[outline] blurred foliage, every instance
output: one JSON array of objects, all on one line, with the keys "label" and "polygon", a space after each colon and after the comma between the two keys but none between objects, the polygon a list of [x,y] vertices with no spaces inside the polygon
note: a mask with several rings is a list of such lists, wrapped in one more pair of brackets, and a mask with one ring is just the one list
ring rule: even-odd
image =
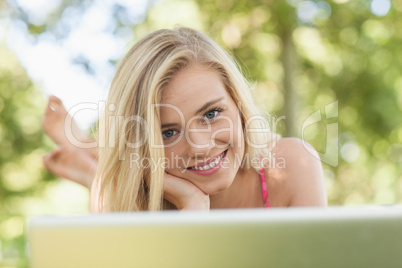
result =
[{"label": "blurred foliage", "polygon": [[[0,257],[0,264],[9,265],[26,266],[25,249],[26,241],[25,234],[25,215],[29,215],[30,197],[39,196],[45,184],[53,178],[42,169],[42,157],[49,147],[45,145],[44,136],[41,130],[40,120],[44,101],[40,91],[32,84],[25,71],[20,65],[15,56],[1,44],[0,49],[1,60],[0,65],[0,182]],[[13,260],[19,260],[16,264]]]},{"label": "blurred foliage", "polygon": [[[268,113],[278,118],[284,114],[287,118],[278,122],[275,129],[285,136],[301,136],[324,155],[329,146],[337,146],[329,157],[336,158],[337,164],[329,165],[324,156],[324,170],[330,205],[387,204],[402,202],[402,177],[401,173],[402,153],[402,56],[399,52],[402,42],[402,0],[392,0],[389,12],[383,16],[373,15],[369,0],[350,1],[346,0],[311,1],[295,0],[207,0],[199,1],[168,0],[151,6],[143,23],[137,24],[145,18],[128,19],[125,7],[116,3],[114,10],[114,33],[125,27],[133,28],[137,39],[156,29],[180,25],[203,30],[229,51],[239,63],[246,77],[255,82],[254,94],[259,105]],[[46,186],[50,177],[39,167],[40,157],[47,150],[39,124],[43,100],[17,61],[3,47],[1,51],[0,72],[0,176],[0,233],[2,249],[0,259],[17,258],[24,255],[25,241],[23,230],[24,215],[29,214],[28,196],[38,196],[38,190]],[[73,10],[85,17],[85,11],[94,1],[76,1],[64,1],[43,21],[39,23],[30,19],[29,11],[23,9],[14,1],[0,1],[0,6],[9,3],[10,16],[25,23],[33,37],[46,33],[64,39],[73,26],[60,19]],[[322,119],[303,130],[303,126],[317,110]],[[91,62],[84,58],[79,61],[89,71],[94,69]],[[327,135],[335,135],[339,144],[327,142]],[[338,131],[327,131],[328,124],[338,124]],[[326,109],[337,100],[337,110]]]}]

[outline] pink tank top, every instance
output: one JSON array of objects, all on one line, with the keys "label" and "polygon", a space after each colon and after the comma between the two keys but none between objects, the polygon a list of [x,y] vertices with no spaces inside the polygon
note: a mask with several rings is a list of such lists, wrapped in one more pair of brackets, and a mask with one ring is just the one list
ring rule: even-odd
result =
[{"label": "pink tank top", "polygon": [[262,188],[263,199],[265,203],[266,208],[269,209],[270,207],[268,196],[267,185],[265,176],[264,172],[264,168],[263,167],[260,171],[260,175]]}]

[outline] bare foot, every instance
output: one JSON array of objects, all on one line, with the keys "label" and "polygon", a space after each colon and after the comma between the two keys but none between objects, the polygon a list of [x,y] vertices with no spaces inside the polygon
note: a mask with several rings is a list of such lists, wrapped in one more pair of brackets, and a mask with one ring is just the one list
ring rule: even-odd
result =
[{"label": "bare foot", "polygon": [[68,113],[63,105],[61,100],[54,96],[49,96],[49,102],[46,108],[42,121],[42,127],[47,135],[57,144],[61,146],[73,146],[79,149],[83,149],[88,153],[92,155],[92,157],[97,158],[98,149],[96,144],[96,140],[91,137],[77,126],[75,122]]},{"label": "bare foot", "polygon": [[79,149],[75,149],[69,146],[63,146],[58,148],[51,152],[42,159],[47,170],[59,177],[63,177],[72,181],[80,184],[90,189],[96,173],[98,161],[92,157],[83,150]]}]

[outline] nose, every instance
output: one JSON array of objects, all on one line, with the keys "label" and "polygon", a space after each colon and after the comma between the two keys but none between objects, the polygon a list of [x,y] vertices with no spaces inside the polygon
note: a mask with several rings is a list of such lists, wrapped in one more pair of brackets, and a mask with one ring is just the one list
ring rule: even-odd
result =
[{"label": "nose", "polygon": [[209,152],[212,148],[213,147],[213,143],[211,139],[211,131],[212,130],[203,128],[204,129],[188,129],[185,136],[187,145],[187,152],[188,156],[193,157],[208,156]]}]

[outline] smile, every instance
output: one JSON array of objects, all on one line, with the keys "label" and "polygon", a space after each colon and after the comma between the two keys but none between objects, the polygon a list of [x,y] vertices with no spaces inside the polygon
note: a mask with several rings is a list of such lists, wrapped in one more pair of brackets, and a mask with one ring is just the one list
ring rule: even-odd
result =
[{"label": "smile", "polygon": [[208,163],[201,166],[195,166],[187,168],[188,171],[201,175],[205,176],[210,175],[216,172],[220,169],[222,161],[225,157],[227,153],[227,151],[226,149],[223,153],[208,162]]},{"label": "smile", "polygon": [[223,152],[223,153],[212,162],[206,165],[199,167],[193,167],[190,169],[199,170],[207,170],[212,168],[216,166],[221,160],[224,156],[226,151]]}]

